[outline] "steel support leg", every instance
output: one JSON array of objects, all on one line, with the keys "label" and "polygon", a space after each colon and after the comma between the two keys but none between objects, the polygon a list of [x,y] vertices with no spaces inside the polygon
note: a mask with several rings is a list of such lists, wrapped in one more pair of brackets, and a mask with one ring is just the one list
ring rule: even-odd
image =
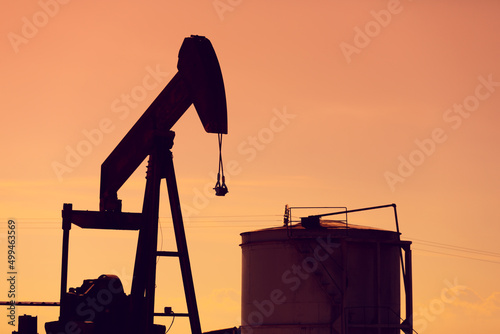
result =
[{"label": "steel support leg", "polygon": [[171,151],[170,156],[166,163],[165,174],[170,204],[176,241],[177,245],[182,276],[186,300],[192,334],[201,334],[201,328],[192,275],[185,232],[183,222],[174,168]]},{"label": "steel support leg", "polygon": [[64,317],[65,303],[65,299],[67,288],[68,264],[69,250],[69,236],[71,228],[71,220],[72,204],[66,203],[63,206],[62,216],[63,220],[62,219],[63,239],[62,250],[61,273],[61,277],[60,300],[60,315],[59,319],[61,320],[62,317]]},{"label": "steel support leg", "polygon": [[154,321],[154,311],[156,276],[158,225],[160,190],[161,179],[165,177],[167,186],[177,247],[177,255],[179,259],[185,294],[192,334],[201,334],[201,328],[187,246],[178,192],[171,151],[169,150],[173,144],[173,132],[156,135],[155,147],[150,157],[148,168],[146,188],[143,207],[144,224],[140,230],[131,292],[132,304],[131,312],[137,319],[132,320],[130,333],[151,333]]},{"label": "steel support leg", "polygon": [[161,175],[158,164],[158,153],[156,149],[150,156],[144,200],[143,205],[143,214],[144,220],[139,233],[138,242],[131,293],[131,312],[133,316],[131,328],[131,333],[151,333],[154,320],[155,290],[156,280],[156,257],[157,245],[160,187]]}]

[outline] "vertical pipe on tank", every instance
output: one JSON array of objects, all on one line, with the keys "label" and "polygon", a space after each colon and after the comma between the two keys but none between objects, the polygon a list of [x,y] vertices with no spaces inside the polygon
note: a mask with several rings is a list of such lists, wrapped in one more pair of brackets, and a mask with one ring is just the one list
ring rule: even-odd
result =
[{"label": "vertical pipe on tank", "polygon": [[346,294],[345,292],[347,288],[348,274],[348,268],[347,243],[345,239],[342,239],[341,243],[342,261],[343,265],[342,276],[342,287],[343,291],[342,296],[341,315],[341,319],[343,319],[341,326],[341,333],[347,333],[347,319],[345,310],[346,300]]},{"label": "vertical pipe on tank", "polygon": [[[375,264],[376,272],[376,283],[375,288],[377,292],[376,295],[376,304],[379,308],[381,304],[381,290],[380,286],[381,280],[381,270],[380,266],[381,266],[380,243],[378,241],[376,244],[376,266]],[[377,320],[378,324],[382,324],[381,314],[380,310],[378,308],[376,309],[377,315]]]},{"label": "vertical pipe on tank", "polygon": [[412,332],[413,328],[413,307],[412,284],[412,264],[410,244],[409,244],[404,247],[405,255],[405,259],[406,271],[404,279],[405,283],[406,282],[405,286],[406,304],[406,320]]}]

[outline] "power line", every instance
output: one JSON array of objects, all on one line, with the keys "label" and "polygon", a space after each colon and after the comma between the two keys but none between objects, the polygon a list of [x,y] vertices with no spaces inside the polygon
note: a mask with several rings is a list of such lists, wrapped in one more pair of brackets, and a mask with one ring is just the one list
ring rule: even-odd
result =
[{"label": "power line", "polygon": [[[281,224],[282,215],[268,215],[212,215],[189,217],[185,218],[185,229],[191,229],[224,228],[257,228],[273,226]],[[414,238],[409,238],[414,244],[429,247],[438,248],[458,253],[454,253],[418,248],[414,248],[414,250],[444,255],[469,259],[486,262],[499,264],[500,262],[495,260],[463,255],[469,254],[494,258],[500,258],[500,253],[461,246]],[[17,222],[23,221],[22,225],[18,225],[18,228],[33,230],[52,230],[61,228],[60,218],[31,218],[24,217],[20,218],[15,218]],[[160,217],[160,228],[173,228],[170,224],[171,217],[167,216]],[[0,230],[6,230],[6,226],[0,226]],[[238,224],[240,223],[248,223],[246,224]]]},{"label": "power line", "polygon": [[419,243],[423,243],[428,245],[426,246],[442,248],[459,251],[463,252],[476,253],[482,255],[497,257],[500,257],[500,253],[488,251],[479,250],[471,248],[459,246],[448,244],[435,242],[412,238],[411,240],[413,241],[417,241]]},{"label": "power line", "polygon": [[[185,227],[189,229],[194,228],[257,228],[277,225],[281,225],[281,215],[236,215],[228,216],[214,215],[208,216],[184,217]],[[32,218],[23,217],[15,219],[17,223],[17,228],[21,229],[38,230],[55,230],[61,228],[61,218]],[[160,226],[167,228],[171,228],[171,216],[161,216],[159,218]],[[0,224],[0,231],[7,229],[6,225],[2,227]],[[269,219],[262,219],[266,217]],[[246,224],[239,224],[241,223],[248,223]]]},{"label": "power line", "polygon": [[500,264],[500,261],[496,261],[485,259],[478,258],[465,256],[464,255],[454,254],[429,250],[414,248],[414,250],[422,251],[427,252],[445,255],[455,257],[470,259],[479,261],[492,263],[499,264]]}]

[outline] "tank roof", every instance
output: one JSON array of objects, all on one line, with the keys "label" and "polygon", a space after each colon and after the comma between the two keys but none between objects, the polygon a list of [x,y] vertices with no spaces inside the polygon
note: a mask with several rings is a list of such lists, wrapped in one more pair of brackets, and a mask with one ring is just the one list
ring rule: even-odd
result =
[{"label": "tank roof", "polygon": [[386,230],[374,227],[352,224],[348,224],[344,221],[334,220],[325,220],[321,219],[319,228],[305,228],[299,223],[291,225],[265,228],[241,233],[243,240],[243,244],[255,242],[272,241],[277,241],[287,239],[290,237],[299,238],[315,238],[320,236],[329,235],[336,238],[363,239],[375,239],[387,241],[400,241],[399,236],[401,234],[395,231]]},{"label": "tank roof", "polygon": [[[321,228],[332,229],[354,229],[371,230],[375,230],[393,232],[388,230],[380,229],[375,227],[353,224],[348,224],[344,221],[336,220],[325,220],[321,219],[320,224]],[[300,223],[287,226],[282,226],[265,228],[253,231],[251,232],[264,231],[273,230],[292,229],[307,230]]]}]

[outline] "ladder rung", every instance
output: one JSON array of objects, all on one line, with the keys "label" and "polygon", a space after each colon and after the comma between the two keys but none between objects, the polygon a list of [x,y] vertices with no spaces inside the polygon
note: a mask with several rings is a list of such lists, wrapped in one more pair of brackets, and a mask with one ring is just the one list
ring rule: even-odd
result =
[{"label": "ladder rung", "polygon": [[187,313],[154,313],[154,316],[162,316],[169,317],[167,316],[184,317],[189,317],[189,314]]},{"label": "ladder rung", "polygon": [[157,256],[166,256],[175,257],[179,257],[179,252],[169,251],[157,251]]}]

